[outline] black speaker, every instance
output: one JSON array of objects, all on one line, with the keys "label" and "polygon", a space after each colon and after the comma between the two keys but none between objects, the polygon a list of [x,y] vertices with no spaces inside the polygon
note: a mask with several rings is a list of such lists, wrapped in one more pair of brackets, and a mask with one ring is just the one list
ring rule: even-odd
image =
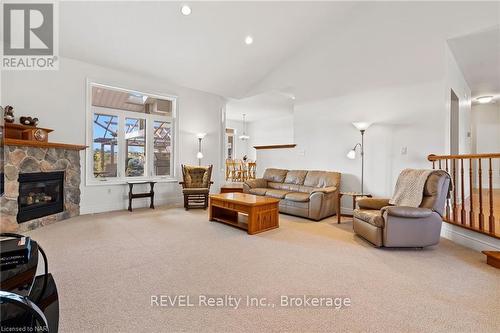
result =
[{"label": "black speaker", "polygon": [[[27,260],[20,263],[6,266],[3,267],[0,273],[0,319],[2,331],[19,332],[58,332],[59,316],[59,307],[57,287],[54,278],[48,271],[48,262],[44,251],[35,241],[29,240],[31,249]],[[21,239],[26,236],[9,233],[2,233],[0,242],[15,239]],[[38,263],[39,253],[42,255],[44,266],[44,273],[36,276]],[[2,251],[1,242],[0,244],[0,255]]]}]

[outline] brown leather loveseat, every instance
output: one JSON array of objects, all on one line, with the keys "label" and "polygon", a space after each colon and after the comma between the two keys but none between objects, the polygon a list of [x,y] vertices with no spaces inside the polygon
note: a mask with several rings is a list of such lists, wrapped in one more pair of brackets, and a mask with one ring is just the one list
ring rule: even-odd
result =
[{"label": "brown leather loveseat", "polygon": [[339,208],[337,203],[340,185],[341,174],[337,172],[321,171],[295,170],[291,170],[268,168],[264,173],[263,178],[255,179],[246,181],[243,186],[243,192],[251,194],[276,198],[280,199],[279,210],[283,213],[299,216],[315,220],[319,220],[337,214]]}]

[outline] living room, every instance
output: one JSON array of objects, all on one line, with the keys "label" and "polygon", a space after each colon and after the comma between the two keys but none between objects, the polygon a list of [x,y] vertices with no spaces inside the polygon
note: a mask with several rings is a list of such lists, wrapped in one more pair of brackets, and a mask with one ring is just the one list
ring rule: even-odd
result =
[{"label": "living room", "polygon": [[[26,237],[48,262],[56,300],[41,310],[53,332],[121,331],[404,331],[495,332],[500,327],[498,270],[500,245],[500,2],[141,2],[46,1],[51,7],[17,7],[2,2],[4,22],[0,104],[3,108],[2,200],[0,231]],[[46,42],[37,14],[52,24],[51,53],[15,53],[15,12],[34,10],[24,41]],[[417,205],[404,209],[393,200],[405,188],[404,169],[420,175]],[[51,173],[61,190],[39,194],[40,177]],[[57,212],[32,213],[31,207],[59,197]],[[12,277],[3,268],[1,291],[34,299],[9,285]],[[43,259],[35,268],[37,278],[44,275]],[[401,230],[402,219],[411,220],[411,228]],[[39,57],[35,66],[27,66],[29,57]],[[2,327],[25,327],[2,320]],[[438,184],[429,192],[431,178]],[[36,184],[27,191],[23,182]]]}]

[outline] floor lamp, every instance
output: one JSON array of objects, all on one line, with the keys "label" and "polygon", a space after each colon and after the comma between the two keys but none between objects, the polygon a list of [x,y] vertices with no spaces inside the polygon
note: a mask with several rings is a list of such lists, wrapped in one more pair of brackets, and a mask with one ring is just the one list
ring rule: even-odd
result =
[{"label": "floor lamp", "polygon": [[364,134],[367,129],[372,125],[372,123],[366,122],[352,122],[353,126],[357,128],[361,133],[361,143],[357,143],[353,148],[353,149],[348,152],[347,157],[350,159],[355,159],[356,157],[356,150],[359,146],[360,150],[361,160],[361,193],[363,196],[364,192]]},{"label": "floor lamp", "polygon": [[201,159],[203,158],[202,147],[202,141],[203,139],[206,135],[206,133],[199,133],[197,134],[198,144],[198,150],[197,157],[199,166],[201,166]]}]

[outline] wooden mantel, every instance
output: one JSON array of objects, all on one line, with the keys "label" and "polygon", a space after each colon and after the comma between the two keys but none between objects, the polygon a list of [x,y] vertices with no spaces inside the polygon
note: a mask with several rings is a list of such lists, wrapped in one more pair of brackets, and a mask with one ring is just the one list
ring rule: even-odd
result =
[{"label": "wooden mantel", "polygon": [[60,148],[70,150],[83,150],[88,147],[85,145],[78,145],[61,143],[49,142],[42,142],[31,140],[14,139],[8,138],[4,138],[4,145],[11,146],[23,146],[43,148]]},{"label": "wooden mantel", "polygon": [[256,150],[263,149],[283,149],[292,148],[296,147],[296,144],[279,144],[277,145],[267,145],[255,146],[252,148],[258,149]]}]

